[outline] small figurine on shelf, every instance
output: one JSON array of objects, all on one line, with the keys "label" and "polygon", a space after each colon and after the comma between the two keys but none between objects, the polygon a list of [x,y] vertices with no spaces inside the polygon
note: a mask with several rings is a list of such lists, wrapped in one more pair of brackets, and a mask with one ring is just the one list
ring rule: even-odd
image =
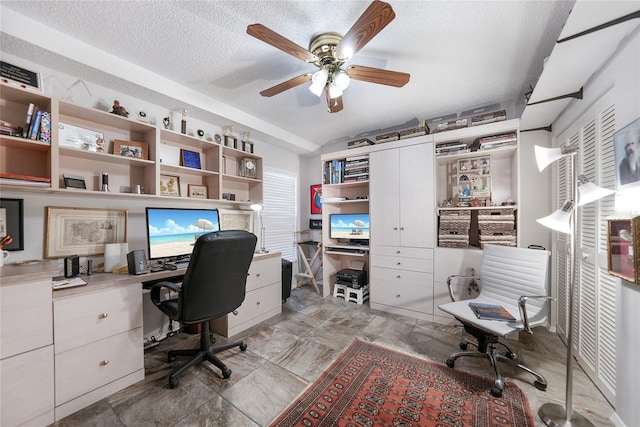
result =
[{"label": "small figurine on shelf", "polygon": [[185,108],[182,112],[181,128],[181,132],[182,134],[186,134],[187,132],[187,111]]},{"label": "small figurine on shelf", "polygon": [[163,124],[165,129],[169,129],[170,125],[170,117],[168,116],[164,118],[163,119]]},{"label": "small figurine on shelf", "polygon": [[113,113],[121,116],[128,117],[129,114],[127,110],[122,106],[120,104],[118,100],[114,100],[114,102],[111,113]]}]

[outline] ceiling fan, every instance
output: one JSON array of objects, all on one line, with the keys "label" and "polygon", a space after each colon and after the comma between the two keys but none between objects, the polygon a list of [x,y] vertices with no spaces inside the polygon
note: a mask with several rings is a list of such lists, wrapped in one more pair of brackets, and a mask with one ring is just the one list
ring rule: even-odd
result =
[{"label": "ceiling fan", "polygon": [[352,64],[343,70],[342,66],[395,18],[395,13],[389,4],[378,0],[374,0],[344,36],[331,32],[323,33],[313,38],[307,50],[272,30],[261,24],[252,24],[247,27],[248,34],[289,54],[303,61],[313,64],[320,69],[314,73],[305,73],[260,92],[261,96],[270,97],[311,80],[312,84],[309,88],[315,95],[320,96],[325,93],[329,113],[340,112],[343,108],[342,94],[352,79],[402,88],[409,80],[411,74]]}]

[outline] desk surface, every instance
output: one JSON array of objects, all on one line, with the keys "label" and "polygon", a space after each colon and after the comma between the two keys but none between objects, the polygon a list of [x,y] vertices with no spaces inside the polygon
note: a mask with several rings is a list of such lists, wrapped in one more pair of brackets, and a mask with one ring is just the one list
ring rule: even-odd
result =
[{"label": "desk surface", "polygon": [[[66,288],[53,291],[53,298],[60,298],[121,286],[137,283],[142,287],[142,282],[175,277],[185,273],[187,268],[180,268],[176,270],[165,270],[157,272],[151,272],[139,275],[104,273],[95,273],[89,276],[84,274],[80,276],[86,281],[88,285],[72,288]],[[59,270],[57,260],[44,260],[33,264],[23,265],[7,264],[0,268],[0,286],[18,285],[24,283],[53,278],[62,274]],[[255,253],[253,258],[260,259],[282,256],[279,252],[262,254]]]}]

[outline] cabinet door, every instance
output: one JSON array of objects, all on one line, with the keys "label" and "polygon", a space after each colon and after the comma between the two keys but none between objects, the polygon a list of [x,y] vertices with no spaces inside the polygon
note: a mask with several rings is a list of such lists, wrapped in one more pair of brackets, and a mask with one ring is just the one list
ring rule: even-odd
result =
[{"label": "cabinet door", "polygon": [[400,242],[402,246],[434,248],[434,176],[432,144],[419,144],[399,149],[399,188],[398,192],[400,196]]},{"label": "cabinet door", "polygon": [[400,185],[399,164],[399,153],[397,149],[371,153],[369,161],[370,173],[370,201],[371,223],[371,245],[377,245],[400,246],[399,232],[400,226],[400,197],[398,190]]}]

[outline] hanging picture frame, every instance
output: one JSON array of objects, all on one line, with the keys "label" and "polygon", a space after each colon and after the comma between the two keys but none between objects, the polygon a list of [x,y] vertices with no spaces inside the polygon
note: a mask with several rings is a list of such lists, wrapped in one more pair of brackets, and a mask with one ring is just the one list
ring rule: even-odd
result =
[{"label": "hanging picture frame", "polygon": [[614,133],[614,150],[616,169],[616,188],[619,189],[629,187],[640,187],[640,117]]},{"label": "hanging picture frame", "polygon": [[0,198],[0,238],[4,238],[6,236],[11,236],[11,243],[6,245],[1,249],[11,251],[24,250],[24,216],[23,199]]},{"label": "hanging picture frame", "polygon": [[322,184],[310,185],[310,214],[322,214]]}]

